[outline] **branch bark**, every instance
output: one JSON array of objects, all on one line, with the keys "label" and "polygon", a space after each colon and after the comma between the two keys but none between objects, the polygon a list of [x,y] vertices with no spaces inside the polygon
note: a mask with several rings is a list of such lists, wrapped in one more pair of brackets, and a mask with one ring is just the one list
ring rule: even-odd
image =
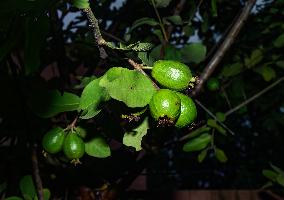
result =
[{"label": "branch bark", "polygon": [[203,72],[200,77],[199,84],[194,88],[196,89],[192,92],[192,96],[196,96],[200,91],[206,81],[214,71],[220,62],[235,40],[240,31],[249,15],[251,10],[255,4],[256,0],[248,0],[245,5],[240,14],[235,22],[224,40],[205,68]]},{"label": "branch bark", "polygon": [[82,10],[86,15],[90,24],[89,26],[92,28],[93,34],[97,45],[99,49],[100,55],[100,56],[102,59],[106,59],[108,56],[105,50],[102,46],[103,45],[104,45],[106,41],[103,38],[101,34],[99,26],[98,21],[92,11],[91,8],[84,8],[86,9],[82,9]]},{"label": "branch bark", "polygon": [[32,155],[31,157],[32,161],[33,173],[34,178],[36,187],[37,189],[38,199],[40,200],[44,200],[43,191],[42,181],[40,176],[38,162],[36,147],[33,147],[32,151]]}]

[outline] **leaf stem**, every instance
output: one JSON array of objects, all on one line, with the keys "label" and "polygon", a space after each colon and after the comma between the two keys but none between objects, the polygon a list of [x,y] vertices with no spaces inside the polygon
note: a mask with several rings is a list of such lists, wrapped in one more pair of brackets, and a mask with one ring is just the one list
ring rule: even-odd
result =
[{"label": "leaf stem", "polygon": [[165,41],[168,42],[168,38],[164,25],[162,21],[159,13],[156,7],[156,5],[154,1],[155,0],[151,0],[153,7],[155,11],[155,13],[159,21],[159,24],[161,28],[161,30],[163,34]]}]

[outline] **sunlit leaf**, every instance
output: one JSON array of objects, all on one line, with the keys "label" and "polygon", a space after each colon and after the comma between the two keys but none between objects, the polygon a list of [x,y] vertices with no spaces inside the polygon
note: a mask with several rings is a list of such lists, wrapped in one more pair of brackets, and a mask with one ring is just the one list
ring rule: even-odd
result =
[{"label": "sunlit leaf", "polygon": [[109,146],[104,138],[100,136],[97,136],[95,137],[89,141],[85,143],[85,152],[89,155],[95,157],[101,158],[105,158],[111,155],[111,151]]}]

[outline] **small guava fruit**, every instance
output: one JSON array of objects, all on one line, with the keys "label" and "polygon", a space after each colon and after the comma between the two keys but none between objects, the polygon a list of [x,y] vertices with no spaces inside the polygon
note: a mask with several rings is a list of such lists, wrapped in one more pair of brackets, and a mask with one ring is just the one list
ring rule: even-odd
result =
[{"label": "small guava fruit", "polygon": [[152,98],[149,104],[150,113],[155,120],[158,121],[158,125],[164,126],[167,125],[173,125],[176,120],[180,114],[181,105],[181,101],[179,97],[174,91],[167,89],[161,89],[155,93]]},{"label": "small guava fruit", "polygon": [[189,85],[193,77],[191,71],[188,66],[184,64],[177,61],[169,60],[159,60],[154,63],[151,74],[154,79],[161,85],[164,87],[175,90],[180,91],[186,89]]},{"label": "small guava fruit", "polygon": [[196,106],[194,102],[191,98],[184,94],[177,92],[175,93],[180,97],[181,101],[181,109],[180,114],[175,124],[176,127],[181,128],[188,126],[190,124],[194,121],[197,116],[197,111]]},{"label": "small guava fruit", "polygon": [[65,137],[65,133],[63,129],[60,127],[55,127],[48,131],[44,136],[42,140],[42,145],[44,150],[48,153],[54,154],[60,152],[62,149]]},{"label": "small guava fruit", "polygon": [[213,78],[213,77],[209,79],[208,78],[207,85],[208,90],[213,91],[215,91],[219,89],[220,87],[220,83],[218,79],[217,78]]},{"label": "small guava fruit", "polygon": [[82,139],[78,136],[76,132],[70,132],[65,138],[63,146],[63,151],[66,157],[71,160],[74,159],[78,159],[82,157],[84,155],[85,151],[85,145]]}]

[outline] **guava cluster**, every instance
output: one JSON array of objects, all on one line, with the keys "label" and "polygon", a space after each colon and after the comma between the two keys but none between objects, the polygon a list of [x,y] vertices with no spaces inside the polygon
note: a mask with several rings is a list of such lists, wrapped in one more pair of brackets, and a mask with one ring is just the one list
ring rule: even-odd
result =
[{"label": "guava cluster", "polygon": [[190,97],[180,92],[188,88],[194,79],[192,75],[191,71],[188,66],[184,64],[177,61],[169,60],[159,60],[154,63],[151,74],[155,80],[162,88],[154,94],[149,104],[149,108],[152,116],[158,123],[158,125],[164,126],[168,126],[173,125],[176,127],[181,128],[185,127],[191,124],[195,119],[197,115],[197,110],[194,101]]},{"label": "guava cluster", "polygon": [[75,161],[79,161],[79,157],[80,158],[84,155],[85,151],[85,145],[82,139],[78,134],[76,131],[76,129],[72,130],[65,130],[60,127],[55,127],[49,131],[45,134],[42,140],[42,144],[44,151],[51,154],[55,154],[61,152],[59,151],[63,151],[63,152],[68,159]]}]

